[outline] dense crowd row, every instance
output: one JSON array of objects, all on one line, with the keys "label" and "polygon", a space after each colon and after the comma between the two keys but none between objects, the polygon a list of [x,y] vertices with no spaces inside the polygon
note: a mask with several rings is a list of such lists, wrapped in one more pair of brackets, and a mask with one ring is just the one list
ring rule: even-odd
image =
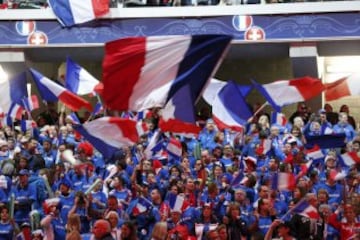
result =
[{"label": "dense crowd row", "polygon": [[[263,2],[260,0],[118,0],[109,0],[110,8],[116,8],[120,6],[127,7],[134,7],[157,6],[193,6],[200,5],[198,6],[207,5],[233,5],[250,4],[273,3],[282,3],[305,2],[317,2],[314,0],[267,0]],[[0,0],[0,9],[38,9],[45,8],[49,7],[49,6],[46,0]],[[326,0],[329,1],[338,1],[336,0]]]},{"label": "dense crowd row", "polygon": [[[149,152],[148,143],[158,131],[156,112],[146,119],[149,131],[141,137],[137,145],[120,149],[109,159],[104,159],[94,147],[73,130],[72,123],[64,121],[64,114],[57,115],[56,111],[46,111],[37,120],[37,127],[25,133],[16,125],[3,127],[0,131],[0,163],[1,168],[0,183],[0,239],[49,239],[63,240],[68,239],[209,239],[360,239],[359,158],[360,140],[356,131],[349,121],[349,112],[333,113],[329,105],[315,114],[308,112],[305,104],[301,103],[287,125],[272,124],[267,114],[259,112],[243,132],[237,132],[227,129],[220,131],[211,118],[203,117],[203,129],[197,137],[175,136],[169,133],[162,133],[159,140],[160,147]],[[345,145],[332,148],[322,148],[320,158],[312,157],[306,147],[307,137],[337,134],[344,133]],[[295,185],[286,189],[274,187],[274,175],[281,172],[292,174],[295,178]],[[181,141],[181,155],[175,155],[168,151],[167,144],[173,136]],[[343,165],[340,157],[347,153],[354,157],[354,164]],[[315,214],[291,211],[304,203]],[[333,171],[345,174],[340,178],[334,178]],[[265,140],[271,144],[267,147],[263,144]],[[311,161],[310,169],[303,169]]]}]

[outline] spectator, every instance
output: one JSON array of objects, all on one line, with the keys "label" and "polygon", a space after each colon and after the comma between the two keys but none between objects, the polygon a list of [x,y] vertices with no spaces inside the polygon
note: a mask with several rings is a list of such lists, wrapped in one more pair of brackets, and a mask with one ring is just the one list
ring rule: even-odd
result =
[{"label": "spectator", "polygon": [[92,231],[94,238],[94,240],[114,240],[114,239],[111,235],[111,227],[109,222],[105,220],[101,219],[99,220],[97,220],[94,224]]}]

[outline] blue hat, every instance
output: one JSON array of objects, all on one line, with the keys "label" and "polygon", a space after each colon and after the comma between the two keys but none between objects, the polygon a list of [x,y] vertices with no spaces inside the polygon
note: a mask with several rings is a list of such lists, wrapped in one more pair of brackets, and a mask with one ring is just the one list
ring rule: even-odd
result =
[{"label": "blue hat", "polygon": [[72,185],[70,181],[70,180],[65,177],[61,179],[59,183],[59,186],[63,185],[62,184],[69,187],[70,189],[72,186]]},{"label": "blue hat", "polygon": [[28,170],[26,169],[22,169],[21,171],[20,169],[19,175],[29,175],[30,174]]}]

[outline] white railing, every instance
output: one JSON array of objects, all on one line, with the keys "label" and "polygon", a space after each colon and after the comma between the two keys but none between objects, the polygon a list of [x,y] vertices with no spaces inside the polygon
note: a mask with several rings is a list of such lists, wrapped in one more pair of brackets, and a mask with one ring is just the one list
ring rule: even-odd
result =
[{"label": "white railing", "polygon": [[[281,14],[295,14],[337,12],[356,12],[360,11],[360,1],[336,1],[332,2],[316,2],[294,3],[262,4],[241,5],[229,6],[202,6],[166,7],[144,7],[124,8],[120,6],[117,8],[112,8],[109,14],[103,17],[106,18],[148,18],[171,17],[208,17],[215,16],[238,15],[258,15]],[[50,8],[44,9],[4,9],[0,10],[0,20],[52,20],[56,19],[55,16]]]}]

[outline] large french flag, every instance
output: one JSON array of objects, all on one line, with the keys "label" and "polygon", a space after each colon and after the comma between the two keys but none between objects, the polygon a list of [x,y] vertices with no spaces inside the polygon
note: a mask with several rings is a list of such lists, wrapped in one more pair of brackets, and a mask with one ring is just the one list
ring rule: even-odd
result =
[{"label": "large french flag", "polygon": [[40,73],[33,69],[30,69],[30,71],[36,84],[40,94],[43,99],[47,101],[52,102],[60,101],[70,109],[73,111],[78,111],[83,107],[92,112],[92,108],[91,104],[58,84],[44,76]]},{"label": "large french flag", "polygon": [[49,0],[49,4],[51,5],[51,8],[61,24],[68,27],[90,21],[100,17],[108,13],[109,11],[109,0]]},{"label": "large french flag", "polygon": [[67,89],[74,93],[78,95],[83,95],[93,93],[97,90],[98,86],[102,84],[86,70],[72,60],[68,57],[66,63],[66,80],[65,85]]},{"label": "large french flag", "polygon": [[342,153],[339,159],[342,166],[350,167],[357,164],[360,164],[360,158],[357,153],[358,152],[347,152],[343,154]]},{"label": "large french flag", "polygon": [[139,135],[139,129],[143,126],[138,126],[137,122],[132,120],[119,118],[120,117],[102,117],[89,122],[82,125],[74,125],[74,129],[77,131],[99,151],[105,158],[109,158],[117,151],[122,147],[126,146],[130,146],[134,144],[138,141]]},{"label": "large french flag", "polygon": [[154,107],[164,107],[165,105],[179,89],[186,85],[190,86],[192,99],[197,100],[207,82],[217,70],[230,43],[232,37],[227,35],[182,35],[180,36],[159,36],[126,38],[106,43],[105,48],[105,56],[103,62],[103,77],[104,91],[102,95],[106,106],[114,110],[125,110],[140,111]]},{"label": "large french flag", "polygon": [[331,101],[339,99],[348,96],[360,95],[360,87],[359,83],[360,79],[360,74],[356,73],[351,75],[347,77],[342,78],[336,81],[331,83],[325,84],[325,100],[327,101]]},{"label": "large french flag", "polygon": [[306,76],[306,77],[299,78],[291,80],[281,80],[277,81],[267,84],[262,85],[253,80],[253,83],[255,87],[265,98],[272,106],[277,112],[281,112],[281,108],[284,106],[295,103],[305,101],[317,96],[322,93],[325,88],[320,79],[310,77]]},{"label": "large french flag", "polygon": [[194,107],[192,99],[190,94],[190,90],[188,84],[176,92],[172,99],[168,102],[162,111],[159,123],[159,128],[164,132],[168,131],[177,134],[188,136],[197,136],[201,129],[200,127],[195,124],[196,120],[195,118]]},{"label": "large french flag", "polygon": [[11,108],[12,104],[18,104],[23,105],[22,100],[23,98],[28,96],[27,92],[26,79],[26,73],[24,72],[18,75],[17,75],[11,79],[3,78],[2,80],[0,77],[0,107],[5,113],[9,112],[10,108]]},{"label": "large french flag", "polygon": [[[237,131],[243,131],[245,125],[248,119],[252,117],[252,113],[249,108],[244,97],[243,92],[239,90],[240,86],[236,84],[232,81],[229,81],[226,85],[221,88],[214,100],[212,106],[212,112],[214,121],[219,129],[231,129]],[[251,88],[247,88],[250,93]]]}]

